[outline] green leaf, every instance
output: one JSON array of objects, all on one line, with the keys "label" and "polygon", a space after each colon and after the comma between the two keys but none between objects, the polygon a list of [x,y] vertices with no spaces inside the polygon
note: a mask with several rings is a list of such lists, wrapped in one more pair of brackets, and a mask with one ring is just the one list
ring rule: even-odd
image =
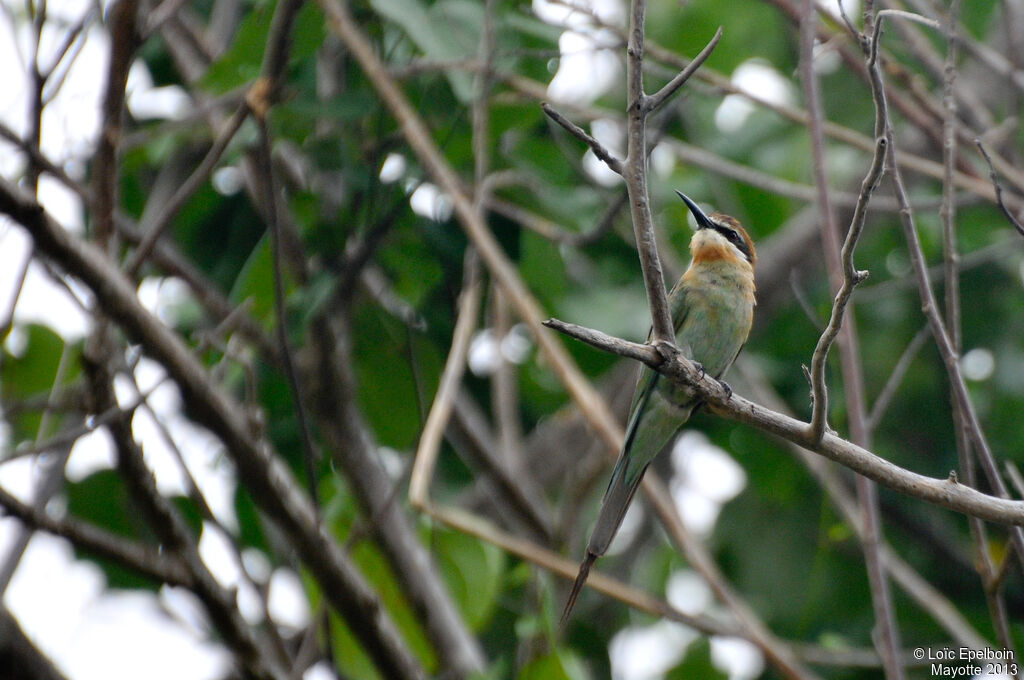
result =
[{"label": "green leaf", "polygon": [[264,235],[250,253],[235,281],[229,296],[231,301],[237,305],[247,302],[252,305],[251,312],[256,319],[272,320],[274,307],[274,271],[272,253],[268,237]]},{"label": "green leaf", "polygon": [[437,551],[437,560],[449,589],[470,629],[476,631],[482,629],[494,612],[503,583],[507,560],[504,553],[492,545],[460,532],[441,529],[434,531],[430,539]]},{"label": "green leaf", "polygon": [[517,676],[518,680],[586,680],[590,677],[579,657],[567,649],[559,648],[553,652],[535,659],[525,666]]},{"label": "green leaf", "polygon": [[[28,324],[19,327],[18,332],[24,333],[24,350],[18,357],[10,353],[5,344],[0,361],[0,393],[6,399],[18,400],[33,397],[45,397],[53,387],[65,348],[64,340],[51,328],[38,324]],[[11,440],[15,442],[36,440],[41,421],[41,410],[28,409],[6,417],[12,427]],[[64,385],[69,384],[80,372],[80,346],[75,346],[65,361]],[[44,437],[53,432],[43,432]]]},{"label": "green leaf", "polygon": [[[482,5],[461,0],[451,0],[440,2],[428,8],[416,0],[369,0],[375,11],[401,27],[427,58],[446,61],[463,59],[475,56],[482,23]],[[467,104],[473,97],[472,77],[466,72],[454,69],[446,69],[445,74],[459,100]]]},{"label": "green leaf", "polygon": [[[155,545],[154,538],[129,500],[127,492],[118,473],[112,469],[98,471],[78,482],[68,483],[66,490],[69,515],[122,537]],[[97,564],[105,573],[109,586],[115,588],[155,588],[156,584],[142,577],[135,571],[126,569],[115,562],[86,553],[79,554]]]},{"label": "green leaf", "polygon": [[666,680],[688,680],[694,678],[698,678],[710,680],[726,680],[729,676],[713,666],[710,653],[710,644],[707,638],[702,637],[693,643],[689,648],[682,662],[677,666],[666,676]]},{"label": "green leaf", "polygon": [[200,86],[214,94],[222,94],[250,83],[259,76],[263,56],[274,8],[273,3],[262,3],[249,10],[241,22],[230,47],[220,58],[213,62],[199,81]]}]

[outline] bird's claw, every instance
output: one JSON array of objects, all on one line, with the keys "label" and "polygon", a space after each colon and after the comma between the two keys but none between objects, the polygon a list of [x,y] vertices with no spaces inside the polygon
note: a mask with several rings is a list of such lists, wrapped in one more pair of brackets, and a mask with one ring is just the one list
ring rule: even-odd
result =
[{"label": "bird's claw", "polygon": [[692,361],[697,370],[699,374],[698,379],[703,379],[706,375],[705,369],[701,363],[696,361]]},{"label": "bird's claw", "polygon": [[724,381],[718,381],[726,393],[726,401],[730,400],[733,394],[733,391],[730,385]]}]

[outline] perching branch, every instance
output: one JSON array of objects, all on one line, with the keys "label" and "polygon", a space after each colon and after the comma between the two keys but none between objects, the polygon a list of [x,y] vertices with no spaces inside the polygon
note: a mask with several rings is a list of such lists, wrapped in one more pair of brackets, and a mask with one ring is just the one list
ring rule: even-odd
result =
[{"label": "perching branch", "polygon": [[945,508],[991,521],[1014,526],[1024,526],[1024,501],[1015,501],[988,495],[959,483],[954,479],[940,480],[909,471],[839,437],[827,432],[817,441],[810,438],[808,424],[754,403],[736,394],[730,395],[718,381],[705,376],[677,349],[654,348],[613,337],[599,331],[549,318],[545,325],[607,352],[636,359],[673,380],[696,391],[717,414],[778,436],[834,461],[891,489]]}]

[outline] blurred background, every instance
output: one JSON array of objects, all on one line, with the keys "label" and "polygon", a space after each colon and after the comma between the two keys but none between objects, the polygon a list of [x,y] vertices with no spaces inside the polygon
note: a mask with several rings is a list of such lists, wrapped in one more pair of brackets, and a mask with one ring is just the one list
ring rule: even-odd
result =
[{"label": "blurred background", "polygon": [[[847,470],[751,427],[701,412],[656,463],[674,521],[640,497],[599,571],[632,588],[619,599],[586,588],[566,629],[556,624],[570,581],[599,506],[615,451],[573,399],[564,376],[578,371],[622,426],[635,380],[636,364],[543,330],[561,353],[547,352],[524,308],[642,343],[651,324],[622,180],[543,112],[543,100],[622,158],[626,154],[626,1],[372,0],[340,4],[253,0],[1,1],[0,173],[4,195],[39,203],[71,242],[106,258],[107,273],[95,274],[4,198],[0,230],[0,593],[0,666],[23,678],[623,678],[932,678],[935,669],[913,649],[1014,649],[1024,633],[1024,560],[1006,527],[977,521],[882,487],[872,491]],[[1024,496],[1024,235],[1011,223],[1023,206],[1024,3],[890,0],[870,4],[787,0],[648,1],[645,90],[655,93],[722,29],[722,38],[697,75],[648,120],[649,188],[659,250],[669,286],[686,269],[691,225],[675,190],[742,221],[758,246],[758,303],[751,340],[726,379],[738,395],[806,421],[811,415],[807,367],[838,289],[827,230],[845,236],[878,135],[864,42],[882,16],[878,56],[899,163],[928,276],[1001,483],[1015,499]],[[890,172],[873,195],[853,263],[867,272],[826,369],[832,429],[893,463],[923,475],[997,489],[952,402],[951,374],[928,326]],[[462,193],[455,197],[380,91],[397,85]],[[105,276],[128,284],[140,322],[98,284]],[[877,649],[887,627],[901,652],[884,670]],[[466,198],[487,228],[473,236],[457,207]],[[418,472],[427,476],[427,499],[409,500]],[[384,68],[370,73],[354,39]],[[477,256],[482,237],[497,243],[496,255]],[[160,350],[167,330],[185,356]],[[822,211],[817,187],[824,180],[831,214]],[[1024,670],[996,665],[987,669],[1013,678]],[[441,400],[442,372],[457,378]],[[425,428],[440,403],[448,416]],[[811,78],[820,102],[807,104]]]}]

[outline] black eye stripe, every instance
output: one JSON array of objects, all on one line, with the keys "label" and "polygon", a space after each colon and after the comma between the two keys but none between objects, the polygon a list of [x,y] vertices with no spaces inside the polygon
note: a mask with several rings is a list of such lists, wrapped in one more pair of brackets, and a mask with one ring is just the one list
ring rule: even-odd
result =
[{"label": "black eye stripe", "polygon": [[749,262],[751,259],[750,251],[747,244],[737,231],[727,226],[714,222],[713,226],[716,231],[724,236],[729,241],[737,247],[737,248],[745,257]]},{"label": "black eye stripe", "polygon": [[730,228],[715,224],[715,230],[727,238],[731,242],[737,244],[742,242],[742,240],[736,231]]}]

